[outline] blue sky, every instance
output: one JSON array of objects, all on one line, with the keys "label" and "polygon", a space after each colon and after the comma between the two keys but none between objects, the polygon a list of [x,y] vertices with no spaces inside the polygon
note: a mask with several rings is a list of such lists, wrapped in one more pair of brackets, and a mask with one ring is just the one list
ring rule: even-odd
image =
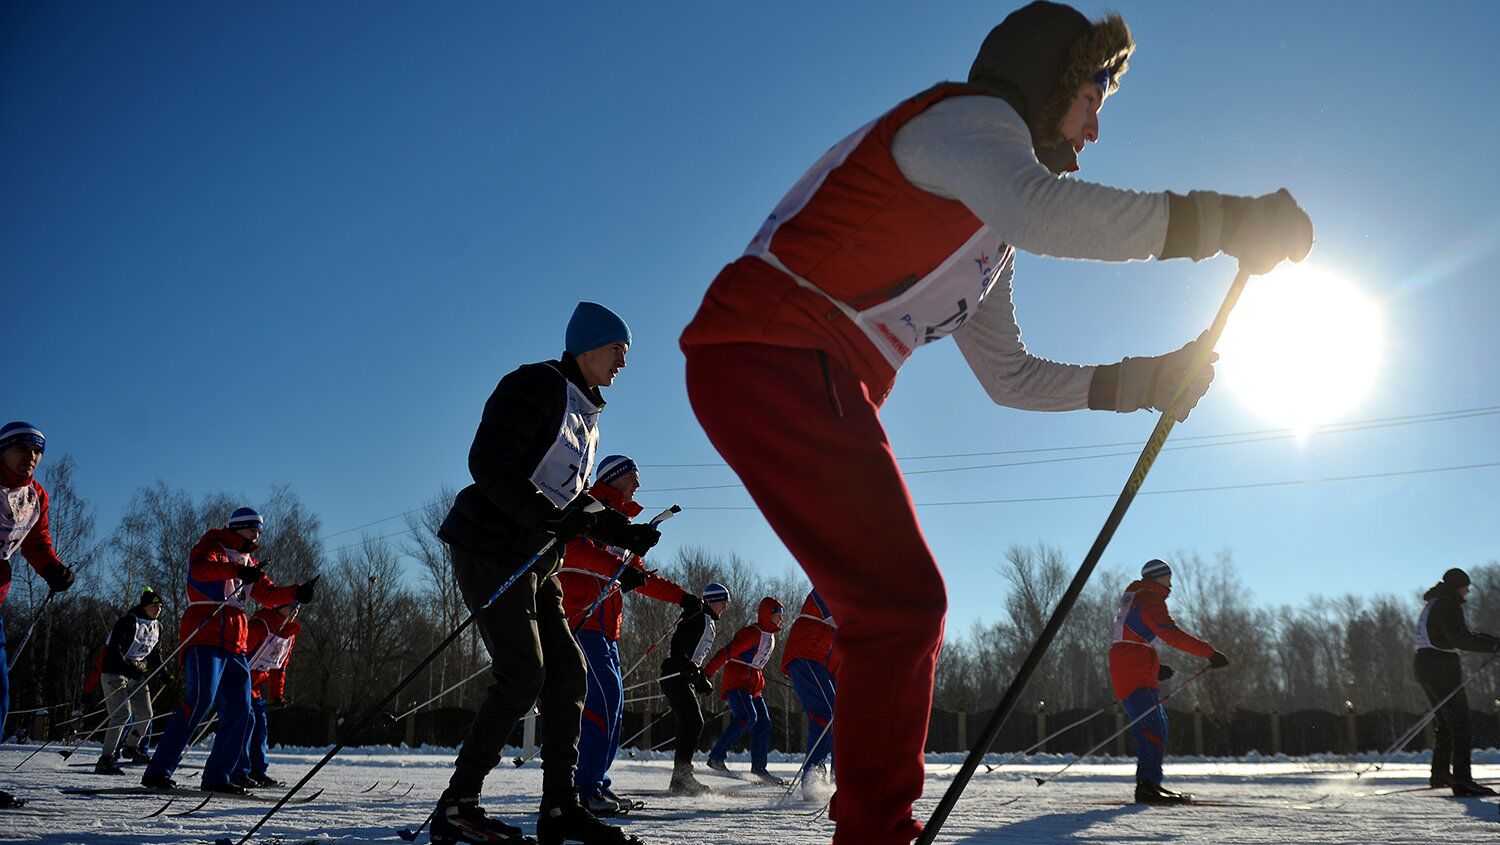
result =
[{"label": "blue sky", "polygon": [[[465,455],[484,400],[499,377],[520,363],[556,356],[567,316],[580,298],[606,302],[631,322],[637,340],[608,400],[603,447],[642,462],[645,503],[687,507],[664,541],[738,551],[773,572],[792,561],[754,510],[742,490],[667,491],[663,488],[733,483],[727,468],[663,466],[717,461],[686,403],[677,338],[718,268],[738,254],[777,199],[826,147],[899,100],[943,78],[962,78],[982,37],[1012,6],[974,3],[707,4],[297,3],[10,4],[0,7],[0,266],[9,364],[0,417],[33,420],[49,434],[50,457],[69,452],[106,531],[137,489],[158,479],[198,492],[224,488],[260,500],[274,483],[289,483],[335,532],[395,514],[466,478]],[[1102,112],[1102,142],[1084,153],[1080,177],[1124,187],[1259,193],[1289,186],[1319,227],[1315,262],[1354,281],[1385,312],[1386,352],[1375,391],[1344,418],[1376,419],[1500,404],[1495,379],[1500,170],[1486,159],[1500,122],[1490,105],[1498,8],[1480,4],[1150,4],[1124,10],[1141,46],[1122,90]],[[1258,601],[1295,602],[1312,593],[1409,592],[1457,565],[1495,557],[1498,469],[1492,468],[1352,482],[1141,497],[1105,557],[1121,568],[1181,549],[1231,549]],[[1015,284],[1019,317],[1033,352],[1088,364],[1172,350],[1206,327],[1234,270],[1231,260],[1105,265],[1021,256]],[[1459,420],[1163,454],[1146,491],[1310,479],[1500,461],[1494,415]],[[951,342],[922,350],[904,370],[883,415],[900,456],[1143,441],[1154,420],[1146,414],[1026,414],[990,404]],[[1112,502],[1095,499],[921,508],[925,529],[949,580],[954,627],[997,618],[1004,587],[993,570],[1008,544],[1048,541],[1081,559]],[[1134,459],[1126,457],[912,477],[917,502],[1116,494]],[[1179,437],[1274,427],[1221,380]],[[910,470],[1005,460],[909,461]]]}]

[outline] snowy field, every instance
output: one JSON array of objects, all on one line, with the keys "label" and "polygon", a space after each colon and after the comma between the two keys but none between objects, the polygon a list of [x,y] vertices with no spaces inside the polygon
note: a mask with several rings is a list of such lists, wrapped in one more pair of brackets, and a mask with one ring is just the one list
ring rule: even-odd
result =
[{"label": "snowy field", "polygon": [[[1055,771],[1060,764],[1042,758],[975,777],[939,841],[972,845],[996,843],[1392,843],[1479,842],[1500,838],[1496,800],[1457,799],[1435,792],[1376,792],[1425,785],[1426,769],[1414,755],[1356,781],[1352,764],[1335,760],[1193,761],[1167,765],[1168,785],[1226,805],[1150,809],[1125,804],[1133,789],[1133,763],[1124,761],[1077,765],[1062,778],[1038,789],[1030,776]],[[96,775],[82,764],[95,758],[85,747],[67,765],[49,749],[15,773],[14,767],[31,749],[25,746],[0,746],[0,786],[30,800],[26,810],[0,813],[0,840],[46,843],[204,843],[228,835],[237,840],[270,806],[215,799],[199,813],[173,817],[198,801],[178,797],[166,814],[140,821],[166,802],[156,796],[84,797],[61,794],[61,786],[133,786],[139,767],[123,778]],[[325,790],[315,802],[286,808],[261,831],[256,843],[400,843],[396,830],[421,824],[451,771],[452,750],[351,749],[322,771],[308,788]],[[833,824],[818,814],[822,803],[797,797],[783,802],[780,788],[699,775],[721,791],[701,799],[666,797],[669,760],[621,758],[614,770],[616,792],[646,800],[649,806],[621,824],[648,843],[826,844]],[[489,779],[484,803],[492,814],[531,827],[541,776],[534,762],[520,769],[504,764]],[[930,760],[925,798],[919,803],[919,818],[925,818],[956,770],[960,755],[936,755]],[[293,782],[321,756],[321,752],[282,752],[272,753],[272,774]],[[1500,752],[1478,754],[1480,780],[1500,777]],[[195,786],[204,752],[190,753],[177,780]],[[773,756],[772,770],[790,778],[798,761]],[[733,756],[730,767],[745,770],[749,763]]]}]

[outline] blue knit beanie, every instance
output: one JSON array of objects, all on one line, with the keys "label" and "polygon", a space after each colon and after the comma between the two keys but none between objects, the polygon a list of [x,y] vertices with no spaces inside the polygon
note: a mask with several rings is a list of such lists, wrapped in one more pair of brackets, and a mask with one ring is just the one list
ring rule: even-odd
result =
[{"label": "blue knit beanie", "polygon": [[0,428],[0,453],[18,445],[33,445],[41,450],[45,451],[45,437],[37,427],[27,422],[21,421],[13,421]]},{"label": "blue knit beanie", "polygon": [[728,588],[721,584],[716,582],[712,582],[705,586],[702,592],[702,598],[705,603],[711,603],[720,601],[729,602],[731,597]]},{"label": "blue knit beanie", "polygon": [[622,455],[611,455],[604,458],[598,466],[596,479],[597,483],[609,483],[631,472],[638,472],[638,467],[632,459]]},{"label": "blue knit beanie", "polygon": [[231,529],[252,528],[263,528],[264,519],[254,510],[248,507],[242,507],[235,510],[227,523],[227,527]]},{"label": "blue knit beanie", "polygon": [[1169,565],[1165,561],[1158,559],[1152,559],[1143,566],[1141,573],[1141,578],[1149,580],[1154,579],[1159,577],[1171,575],[1172,571]]},{"label": "blue knit beanie", "polygon": [[616,313],[599,304],[585,301],[578,304],[568,324],[565,339],[565,351],[576,356],[593,349],[621,341],[629,345],[632,339],[630,328]]}]

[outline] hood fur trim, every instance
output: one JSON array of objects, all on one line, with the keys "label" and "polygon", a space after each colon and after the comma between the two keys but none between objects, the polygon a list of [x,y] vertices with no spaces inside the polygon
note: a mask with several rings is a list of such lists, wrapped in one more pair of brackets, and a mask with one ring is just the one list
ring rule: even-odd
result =
[{"label": "hood fur trim", "polygon": [[1108,73],[1111,81],[1106,96],[1118,91],[1120,78],[1128,68],[1128,60],[1136,46],[1129,28],[1121,14],[1113,13],[1101,20],[1092,22],[1087,30],[1070,45],[1067,58],[1050,99],[1033,124],[1039,148],[1065,142],[1061,132],[1061,123],[1071,106],[1079,87],[1102,70]]}]

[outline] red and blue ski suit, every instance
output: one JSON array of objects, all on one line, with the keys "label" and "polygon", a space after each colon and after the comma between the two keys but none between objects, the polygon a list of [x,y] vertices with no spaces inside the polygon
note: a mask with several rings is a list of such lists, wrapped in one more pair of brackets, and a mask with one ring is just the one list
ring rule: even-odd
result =
[{"label": "red and blue ski suit", "polygon": [[[0,604],[4,601],[10,589],[12,577],[11,558],[18,551],[37,574],[45,576],[49,569],[64,566],[53,549],[48,520],[49,501],[45,489],[32,476],[21,477],[4,466],[0,466],[0,513]],[[3,624],[0,624],[0,726],[4,723],[9,708],[8,669],[9,660]]]},{"label": "red and blue ski suit", "polygon": [[[284,703],[287,668],[296,638],[301,628],[298,622],[282,615],[280,609],[262,608],[250,621],[248,632],[249,665],[251,684],[251,722],[245,746],[235,771],[237,777],[266,775],[268,742],[268,696],[272,707]],[[261,695],[263,686],[268,695]]]},{"label": "red and blue ski suit", "polygon": [[789,631],[780,669],[789,679],[808,716],[807,752],[802,769],[806,770],[818,767],[832,751],[834,733],[831,726],[836,696],[832,661],[834,633],[838,626],[831,611],[813,589],[806,598],[799,614]]},{"label": "red and blue ski suit", "polygon": [[[581,720],[575,783],[583,799],[601,795],[612,786],[608,773],[620,745],[624,692],[618,645],[622,622],[623,593],[617,581],[602,600],[598,599],[623,562],[626,551],[579,537],[567,543],[558,579],[562,588],[563,609],[585,659],[588,683]],[[645,574],[645,583],[634,591],[656,600],[677,604],[687,595],[682,587],[645,569],[645,563],[637,557],[629,565]],[[588,493],[609,507],[634,519],[643,508],[608,483],[596,483]],[[598,606],[592,614],[586,615],[597,600]]]},{"label": "red and blue ski suit", "polygon": [[1166,714],[1160,703],[1159,679],[1160,659],[1155,644],[1158,640],[1177,649],[1207,659],[1215,653],[1212,645],[1181,630],[1168,612],[1166,602],[1171,588],[1154,580],[1137,580],[1129,585],[1121,598],[1114,624],[1114,640],[1109,653],[1109,668],[1115,697],[1124,702],[1129,718],[1136,723],[1131,727],[1138,753],[1137,781],[1157,784],[1162,782],[1162,762],[1168,738],[1168,724]]},{"label": "red and blue ski suit", "polygon": [[170,777],[179,764],[189,738],[211,706],[217,705],[220,723],[202,776],[204,785],[229,782],[245,748],[251,724],[251,678],[247,655],[248,622],[245,607],[251,598],[265,606],[279,606],[296,600],[297,586],[279,587],[266,575],[248,587],[239,577],[238,566],[262,567],[252,555],[259,545],[225,526],[209,530],[191,550],[187,566],[186,589],[189,605],[181,621],[182,660],[185,665],[185,690],[182,705],[171,717],[145,773]]},{"label": "red and blue ski suit", "polygon": [[765,685],[763,668],[770,659],[775,647],[775,633],[781,629],[772,617],[783,610],[783,605],[773,597],[764,597],[757,608],[757,623],[743,627],[725,648],[715,653],[704,666],[704,675],[711,677],[720,669],[724,669],[723,698],[731,709],[731,720],[708,754],[711,759],[723,760],[738,739],[748,731],[751,735],[752,770],[762,771],[766,768],[771,738],[770,714],[762,696]]}]

